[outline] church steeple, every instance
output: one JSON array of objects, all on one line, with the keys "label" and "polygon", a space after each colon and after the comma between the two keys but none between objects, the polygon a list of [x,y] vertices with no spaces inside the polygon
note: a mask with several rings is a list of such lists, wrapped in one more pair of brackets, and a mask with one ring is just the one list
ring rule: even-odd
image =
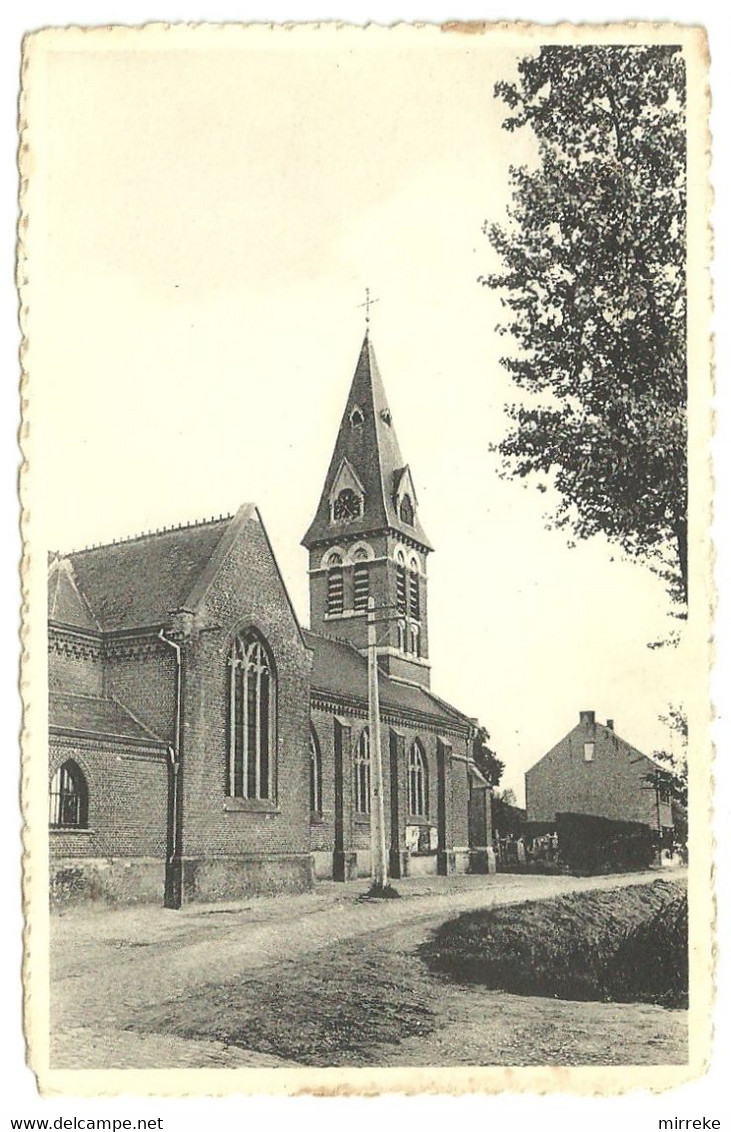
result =
[{"label": "church steeple", "polygon": [[426,601],[426,558],[431,548],[420,521],[417,498],[410,470],[403,460],[370,335],[366,330],[316,514],[302,542],[310,553],[311,627],[347,639],[358,648],[365,648],[366,632],[364,610],[370,593],[386,617],[381,623],[385,640],[382,653],[382,667],[407,678],[428,684]]}]

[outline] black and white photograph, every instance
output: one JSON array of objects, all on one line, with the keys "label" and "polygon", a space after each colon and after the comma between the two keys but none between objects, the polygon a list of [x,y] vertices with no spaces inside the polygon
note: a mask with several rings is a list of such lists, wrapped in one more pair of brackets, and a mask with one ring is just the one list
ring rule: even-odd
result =
[{"label": "black and white photograph", "polygon": [[41,1091],[91,1095],[309,1091],[521,1089],[605,1093],[664,1088],[697,1078],[709,1058],[714,948],[711,827],[711,409],[707,45],[703,29],[670,25],[219,25],[41,29],[23,42],[18,275],[23,346],[24,772],[27,1045]]}]

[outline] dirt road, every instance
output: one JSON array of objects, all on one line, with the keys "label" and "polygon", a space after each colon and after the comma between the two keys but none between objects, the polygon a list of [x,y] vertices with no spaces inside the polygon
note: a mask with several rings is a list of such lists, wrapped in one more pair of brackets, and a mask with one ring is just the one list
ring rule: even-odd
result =
[{"label": "dirt road", "polygon": [[464,910],[597,888],[643,883],[658,876],[653,873],[599,878],[500,876],[415,879],[399,883],[401,901],[363,901],[367,881],[349,885],[321,884],[314,893],[211,906],[192,905],[177,912],[154,907],[67,913],[53,917],[51,955],[52,1065],[61,1068],[199,1067],[302,1064],[323,1065],[679,1064],[687,1059],[685,1013],[648,1005],[559,1002],[456,985],[429,973],[415,951],[436,925]]}]

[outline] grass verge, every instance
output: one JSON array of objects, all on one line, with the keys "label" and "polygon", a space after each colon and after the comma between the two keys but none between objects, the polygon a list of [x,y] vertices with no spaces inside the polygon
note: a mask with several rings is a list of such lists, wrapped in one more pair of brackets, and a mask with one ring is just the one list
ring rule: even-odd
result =
[{"label": "grass verge", "polygon": [[650,884],[568,895],[549,900],[502,906],[465,914],[442,925],[420,951],[429,968],[463,982],[474,982],[515,993],[579,1000],[627,1002],[649,1002],[676,1007],[687,1005],[688,986],[687,945],[687,894],[681,884],[660,880]]}]

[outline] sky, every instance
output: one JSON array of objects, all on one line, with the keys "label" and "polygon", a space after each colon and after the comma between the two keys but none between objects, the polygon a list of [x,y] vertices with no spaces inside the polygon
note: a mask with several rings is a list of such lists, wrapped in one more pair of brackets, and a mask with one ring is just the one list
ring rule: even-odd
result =
[{"label": "sky", "polygon": [[494,330],[501,317],[499,298],[478,280],[497,265],[481,226],[505,220],[511,166],[535,159],[531,136],[501,129],[505,107],[492,95],[495,81],[514,75],[517,43],[426,29],[419,35],[384,37],[351,30],[326,37],[282,31],[177,48],[140,50],[98,36],[46,56],[43,126],[36,135],[38,218],[34,235],[37,278],[31,314],[35,508],[49,548],[61,551],[258,504],[299,616],[308,623],[306,556],[299,543],[316,507],[362,341],[366,285],[376,299],[370,328],[400,444],[415,479],[422,523],[435,549],[429,565],[430,645],[433,689],[485,725],[506,768],[504,782],[522,796],[523,772],[577,722],[579,710],[591,709],[648,753],[669,741],[658,716],[683,699],[684,648],[647,648],[676,629],[661,581],[599,537],[570,547],[566,534],[546,527],[552,499],[520,481],[500,479],[492,447],[507,429],[503,406],[516,396],[498,360],[507,344]]}]

